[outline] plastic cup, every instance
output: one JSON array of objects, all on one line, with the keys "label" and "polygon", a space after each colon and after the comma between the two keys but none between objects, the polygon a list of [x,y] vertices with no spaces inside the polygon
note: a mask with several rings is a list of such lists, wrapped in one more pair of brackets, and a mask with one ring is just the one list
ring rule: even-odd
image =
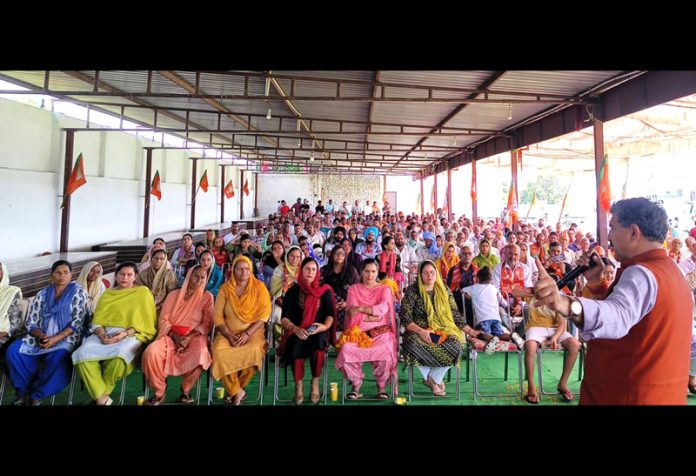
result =
[{"label": "plastic cup", "polygon": [[407,401],[407,398],[403,396],[398,396],[395,399],[395,403],[398,405],[402,405],[400,406],[406,405]]},{"label": "plastic cup", "polygon": [[331,401],[337,401],[338,399],[338,389],[337,385],[335,386],[331,386],[330,389],[330,397]]},{"label": "plastic cup", "polygon": [[216,390],[216,397],[217,399],[221,399],[224,398],[225,391],[224,387],[217,387]]},{"label": "plastic cup", "polygon": [[137,399],[137,406],[142,406],[144,405],[145,397],[143,396],[138,396]]}]

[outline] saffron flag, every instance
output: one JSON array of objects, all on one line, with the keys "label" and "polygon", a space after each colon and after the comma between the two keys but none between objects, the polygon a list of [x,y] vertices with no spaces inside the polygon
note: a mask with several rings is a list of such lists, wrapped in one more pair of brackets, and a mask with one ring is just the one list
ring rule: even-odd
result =
[{"label": "saffron flag", "polygon": [[444,198],[444,202],[442,208],[443,212],[445,213],[449,213],[449,202],[448,198],[449,192],[449,187],[447,187],[446,190]]},{"label": "saffron flag", "polygon": [[418,215],[422,214],[421,199],[421,194],[419,191],[417,198],[416,208],[416,212]]},{"label": "saffron flag", "polygon": [[611,205],[611,196],[609,178],[608,156],[606,153],[600,170],[598,183],[599,205],[605,212],[609,212]]},{"label": "saffron flag", "polygon": [[151,188],[151,194],[157,197],[158,200],[161,200],[162,194],[161,196],[160,177],[158,170],[156,173],[152,181]]},{"label": "saffron flag", "polygon": [[207,177],[207,169],[206,169],[200,180],[199,184],[199,188],[203,190],[202,191],[207,193],[208,189],[208,185],[209,185]]},{"label": "saffron flag", "polygon": [[569,183],[569,185],[565,195],[563,199],[562,204],[561,210],[559,216],[558,222],[556,223],[561,223],[561,221],[566,204],[566,202],[569,192],[572,182],[572,176],[571,178],[571,183]]},{"label": "saffron flag", "polygon": [[86,184],[86,177],[84,173],[83,157],[81,152],[75,163],[66,187],[63,201],[60,208],[64,208],[66,204],[68,197],[82,185]]},{"label": "saffron flag", "polygon": [[515,187],[514,182],[511,182],[508,195],[507,207],[510,219],[511,224],[513,224],[519,220],[518,213],[516,188]]},{"label": "saffron flag", "polygon": [[243,191],[246,196],[249,196],[248,180],[245,180],[243,187]]},{"label": "saffron flag", "polygon": [[437,210],[436,209],[436,192],[435,187],[433,184],[431,196],[431,201],[430,206],[434,214]]},{"label": "saffron flag", "polygon": [[536,204],[536,203],[538,184],[537,185],[534,190],[533,195],[528,212],[525,218],[525,222],[526,222],[532,209]]},{"label": "saffron flag", "polygon": [[226,186],[225,185],[224,192],[225,196],[229,199],[234,197],[234,191],[232,181],[230,180]]}]

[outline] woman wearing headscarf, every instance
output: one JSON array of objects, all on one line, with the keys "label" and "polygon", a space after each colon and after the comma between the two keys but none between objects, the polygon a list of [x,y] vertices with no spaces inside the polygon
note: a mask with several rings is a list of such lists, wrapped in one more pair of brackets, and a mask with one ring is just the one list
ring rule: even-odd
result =
[{"label": "woman wearing headscarf", "polygon": [[336,246],[331,251],[327,265],[321,269],[321,283],[329,285],[334,292],[336,303],[337,314],[336,317],[337,321],[336,328],[342,330],[345,316],[346,302],[349,287],[361,280],[356,269],[349,261],[346,253],[342,246]]},{"label": "woman wearing headscarf", "polygon": [[446,281],[449,271],[459,263],[460,259],[456,252],[456,248],[454,243],[448,242],[443,245],[442,254],[435,262],[438,271],[442,279]]},{"label": "woman wearing headscarf", "polygon": [[407,330],[401,348],[407,364],[417,366],[423,376],[425,385],[429,387],[435,396],[445,396],[446,392],[444,387],[443,378],[449,368],[457,362],[463,351],[464,339],[463,331],[472,334],[476,331],[465,324],[459,312],[451,292],[443,283],[433,261],[425,261],[419,266],[417,282],[407,288],[402,299],[400,312],[401,324]]},{"label": "woman wearing headscarf", "polygon": [[480,269],[487,265],[490,269],[494,269],[496,265],[500,263],[500,261],[498,257],[490,251],[491,247],[490,243],[487,239],[482,239],[479,244],[479,254],[473,258],[473,264],[477,266]]},{"label": "woman wearing headscarf", "polygon": [[181,393],[177,403],[193,403],[194,399],[190,395],[190,391],[199,378],[202,372],[211,366],[211,357],[208,347],[208,336],[212,327],[212,319],[214,304],[214,299],[211,293],[205,290],[205,284],[207,280],[207,273],[200,265],[196,265],[189,272],[181,289],[174,290],[167,297],[160,313],[157,339],[145,349],[142,358],[142,369],[147,383],[155,390],[155,394],[146,404],[151,405],[159,405],[164,399],[166,392],[166,377],[184,375],[181,384]]},{"label": "woman wearing headscarf", "polygon": [[378,268],[375,260],[369,259],[363,262],[362,282],[349,287],[347,303],[348,316],[345,322],[342,335],[337,345],[340,349],[335,365],[351,382],[352,388],[346,398],[353,400],[358,399],[362,396],[360,390],[364,377],[362,367],[364,362],[372,362],[373,371],[377,384],[377,398],[386,400],[390,397],[385,391],[386,384],[391,376],[395,383],[398,379],[397,373],[398,349],[394,311],[394,298],[389,288],[377,282]]},{"label": "woman wearing headscarf", "polygon": [[299,267],[304,257],[301,250],[298,246],[291,246],[285,254],[284,263],[276,267],[271,278],[270,293],[274,302],[273,318],[274,328],[274,335],[279,339],[282,332],[280,326],[280,322],[282,315],[282,308],[286,292],[292,287],[299,276]]},{"label": "woman wearing headscarf", "polygon": [[206,249],[211,249],[213,248],[215,239],[217,236],[214,230],[210,229],[209,228],[206,232],[206,237],[204,241],[204,242]]},{"label": "woman wearing headscarf", "polygon": [[537,282],[539,272],[537,267],[536,260],[530,256],[529,244],[525,242],[520,242],[518,245],[520,249],[520,254],[519,261],[526,265],[530,270],[533,282]]},{"label": "woman wearing headscarf", "polygon": [[53,263],[51,270],[51,284],[39,292],[30,306],[25,327],[28,333],[22,340],[16,340],[7,348],[6,361],[9,375],[17,395],[16,405],[39,405],[42,398],[49,397],[58,393],[70,382],[72,372],[71,353],[82,337],[83,320],[86,310],[87,296],[85,290],[75,282],[71,282],[71,272],[72,266],[68,261],[59,260]]},{"label": "woman wearing headscarf", "polygon": [[281,366],[292,365],[295,384],[295,404],[300,405],[303,401],[304,360],[310,357],[310,366],[312,374],[310,400],[313,404],[320,400],[319,380],[325,361],[330,339],[335,342],[335,321],[336,311],[333,290],[326,284],[320,286],[318,264],[312,258],[304,258],[300,268],[300,275],[296,284],[287,291],[283,304],[281,325],[284,330],[277,352],[281,359]]},{"label": "woman wearing headscarf", "polygon": [[[143,256],[139,265],[139,271],[144,272],[150,265],[150,258],[152,253],[157,249],[162,249],[166,251],[166,242],[161,238],[154,238],[153,243],[149,249]],[[167,262],[167,268],[172,269],[171,263]]]},{"label": "woman wearing headscarf", "polygon": [[111,405],[113,402],[110,396],[118,380],[131,373],[134,368],[134,359],[143,346],[153,340],[156,335],[157,316],[151,292],[144,286],[134,286],[137,270],[134,262],[123,262],[116,268],[115,286],[105,291],[99,301],[90,328],[92,333],[72,355],[73,362],[76,366],[88,392],[98,405]]},{"label": "woman wearing headscarf", "polygon": [[16,337],[22,332],[22,311],[20,301],[22,298],[22,293],[20,288],[16,286],[9,286],[10,277],[6,265],[0,262],[0,348],[5,348],[11,338]]},{"label": "woman wearing headscarf", "polygon": [[207,249],[206,251],[202,252],[199,259],[200,266],[206,271],[207,275],[205,290],[210,292],[216,298],[220,286],[223,282],[223,275],[221,269],[216,265],[213,253]]},{"label": "woman wearing headscarf", "polygon": [[268,345],[264,333],[264,323],[268,322],[271,311],[271,303],[270,296],[264,284],[253,275],[251,261],[247,256],[241,255],[236,257],[232,265],[233,273],[230,280],[222,286],[216,302],[214,320],[217,330],[216,337],[212,345],[213,361],[213,377],[218,380],[222,380],[227,395],[225,401],[234,405],[241,405],[246,395],[245,388],[251,380],[254,374],[261,368]]},{"label": "woman wearing headscarf", "polygon": [[383,251],[377,257],[378,269],[379,273],[384,272],[388,278],[395,281],[398,285],[400,289],[404,279],[401,268],[401,257],[395,250],[395,242],[393,236],[385,236],[382,241],[382,247]]},{"label": "woman wearing headscarf", "polygon": [[85,321],[85,324],[88,324],[96,308],[99,298],[106,289],[105,285],[102,281],[103,269],[100,263],[96,261],[90,261],[83,267],[76,281],[87,293],[87,313]]},{"label": "woman wearing headscarf", "polygon": [[178,282],[173,270],[167,268],[165,264],[167,260],[165,251],[161,249],[157,249],[152,252],[149,260],[150,265],[145,271],[138,274],[134,284],[137,286],[144,286],[150,290],[155,303],[157,313],[159,313],[163,303],[169,293],[178,287]]}]

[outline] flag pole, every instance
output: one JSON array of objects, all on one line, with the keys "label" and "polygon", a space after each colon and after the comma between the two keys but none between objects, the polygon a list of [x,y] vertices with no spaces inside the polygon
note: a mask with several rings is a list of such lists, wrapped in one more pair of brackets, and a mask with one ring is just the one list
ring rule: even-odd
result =
[{"label": "flag pole", "polygon": [[565,195],[563,200],[561,209],[557,223],[561,223],[561,221],[566,202],[567,196],[568,198],[569,191],[571,187],[573,178],[574,176],[574,171],[571,176],[571,179],[568,185],[568,187]]},{"label": "flag pole", "polygon": [[534,204],[536,199],[536,195],[539,184],[537,183],[534,190],[532,201],[530,202],[530,206],[524,220],[525,222],[526,223],[532,208]]}]

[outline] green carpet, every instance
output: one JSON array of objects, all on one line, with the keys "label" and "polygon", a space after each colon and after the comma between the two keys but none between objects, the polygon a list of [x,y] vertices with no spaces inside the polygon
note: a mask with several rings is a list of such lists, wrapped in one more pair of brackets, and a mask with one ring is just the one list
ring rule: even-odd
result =
[{"label": "green carpet", "polygon": [[[539,405],[532,405],[525,402],[519,394],[517,359],[513,353],[509,358],[509,379],[503,380],[505,356],[503,352],[490,355],[478,354],[479,393],[510,393],[507,397],[479,397],[473,400],[473,373],[470,368],[470,380],[466,381],[466,360],[461,361],[461,400],[455,398],[455,385],[456,371],[452,369],[449,379],[445,378],[447,397],[433,397],[428,388],[423,385],[420,373],[414,369],[414,392],[426,398],[413,398],[408,406],[478,405],[521,405],[525,406],[554,405],[568,406],[577,405],[580,385],[577,361],[569,380],[569,388],[575,395],[575,400],[570,403],[563,401],[558,394],[544,395]],[[544,352],[542,374],[545,392],[555,392],[562,367],[563,354],[559,352]],[[366,377],[361,390],[365,398],[355,401],[346,401],[345,406],[393,405],[392,401],[366,400],[376,394],[376,386],[373,378],[371,365],[364,365]],[[135,405],[137,396],[144,395],[143,378],[139,368],[127,378],[125,405]],[[276,404],[293,406],[294,386],[291,374],[288,370],[288,386],[284,385],[284,369],[279,369],[279,398],[289,401]],[[338,401],[327,400],[326,406],[341,406],[342,379],[340,373],[334,368],[335,354],[331,353],[328,382],[337,382],[339,387]],[[180,377],[170,377],[168,381],[167,395],[164,404],[178,405],[174,402],[180,394]],[[264,389],[263,406],[273,405],[273,359],[271,358],[267,385]],[[87,405],[91,403],[90,397],[83,389],[78,376],[73,397],[73,405]],[[246,389],[248,394],[244,405],[258,405],[252,400],[258,397],[259,379],[257,374]],[[408,379],[406,367],[399,363],[399,394],[406,396]],[[206,405],[208,392],[207,373],[203,373],[201,388],[201,405]],[[15,394],[8,380],[2,404],[9,405],[15,400]],[[55,398],[55,405],[66,405],[68,400],[68,388]],[[309,371],[305,373],[305,401],[303,406],[309,406]],[[116,405],[120,396],[121,384],[119,383],[111,395]],[[213,395],[213,405],[227,405]],[[696,396],[689,396],[688,405],[696,405]],[[535,370],[535,381],[539,390],[538,377]],[[50,405],[50,399],[46,399],[42,405]],[[214,382],[213,387],[221,387],[220,382]],[[195,386],[191,393],[195,398]]]}]

